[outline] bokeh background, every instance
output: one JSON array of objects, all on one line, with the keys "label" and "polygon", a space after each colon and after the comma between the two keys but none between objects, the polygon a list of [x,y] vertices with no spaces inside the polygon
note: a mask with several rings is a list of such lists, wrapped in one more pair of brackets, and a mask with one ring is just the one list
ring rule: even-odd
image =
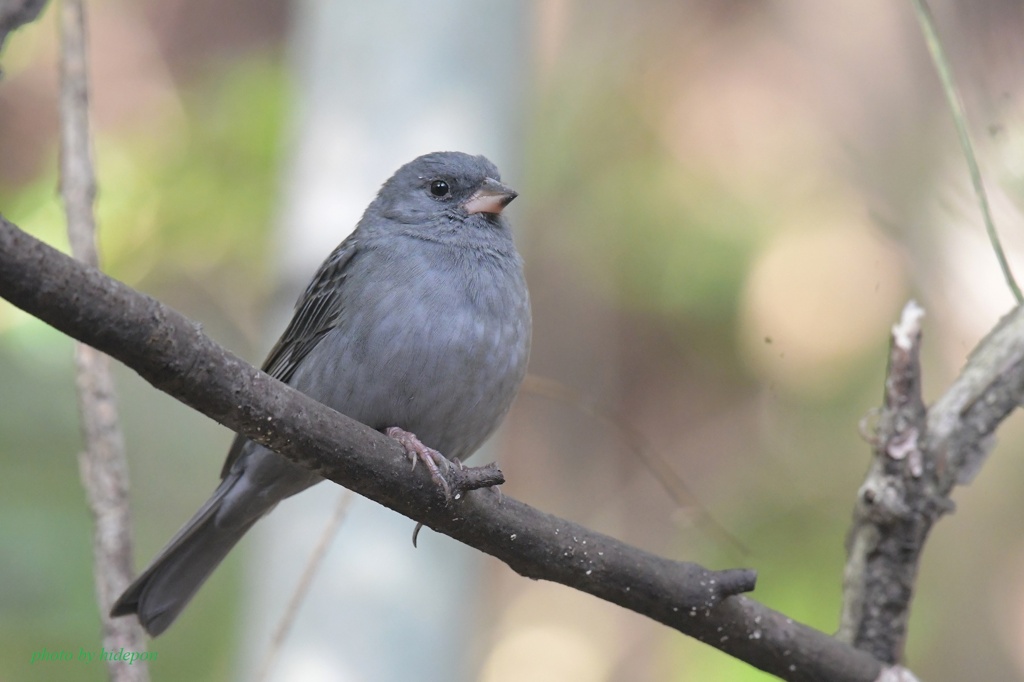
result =
[{"label": "bokeh background", "polygon": [[[889,328],[910,297],[925,306],[925,394],[931,401],[950,383],[972,347],[1013,303],[987,242],[949,117],[910,2],[789,0],[774,3],[571,0],[405,3],[142,0],[100,0],[89,5],[99,218],[104,266],[112,275],[186,313],[222,344],[259,363],[316,263],[344,236],[390,170],[436,145],[487,153],[522,194],[509,210],[528,269],[536,316],[532,371],[586,395],[574,404],[524,390],[490,450],[508,477],[505,493],[657,553],[718,568],[746,564],[759,570],[758,600],[827,632],[837,628],[846,529],[870,452],[859,425],[880,402]],[[354,624],[331,579],[358,593],[395,570],[425,575],[431,549],[411,549],[408,520],[382,528],[353,510],[331,547],[332,562],[377,558],[353,573],[332,564],[316,578],[293,637],[358,643],[361,655],[406,667],[402,677],[293,647],[275,666],[275,679],[656,680],[766,680],[768,676],[632,613],[555,585],[524,580],[497,562],[463,553],[426,531],[448,581],[423,579],[418,594],[444,590],[445,618],[415,620],[416,603],[362,610]],[[77,478],[78,436],[70,340],[0,301],[0,680],[101,680],[106,671],[80,664],[28,665],[32,651],[100,647],[91,578],[90,519]],[[1024,461],[1017,416],[1007,422],[980,477],[955,495],[959,510],[936,527],[925,551],[906,658],[923,680],[1024,680]],[[960,83],[1000,229],[1019,273],[1024,273],[1024,9],[1017,0],[935,1],[933,7]],[[280,611],[252,605],[285,600],[293,583],[264,569],[274,563],[298,574],[334,503],[321,513],[242,543],[167,635],[150,643],[153,680],[249,679]],[[117,368],[132,473],[138,565],[143,566],[212,490],[231,434]],[[13,36],[0,57],[0,212],[26,230],[65,249],[56,173],[56,6]],[[639,432],[688,484],[700,506],[676,507],[637,454],[638,442],[621,424]],[[273,533],[309,535],[306,550],[283,549]],[[364,548],[382,534],[397,543],[382,558]],[[745,555],[719,532],[709,515],[747,546]],[[591,403],[615,415],[619,425],[594,417]],[[312,495],[337,496],[324,484]]]}]

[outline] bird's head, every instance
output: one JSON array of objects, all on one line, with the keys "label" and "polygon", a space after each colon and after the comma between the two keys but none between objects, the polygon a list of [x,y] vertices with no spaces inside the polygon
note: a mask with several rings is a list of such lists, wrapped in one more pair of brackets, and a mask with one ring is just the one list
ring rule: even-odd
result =
[{"label": "bird's head", "polygon": [[503,224],[500,218],[503,209],[518,195],[515,191],[501,183],[499,170],[487,158],[458,152],[437,152],[421,156],[401,167],[382,187],[370,209],[386,219],[406,225],[441,226],[465,225],[483,227]]}]

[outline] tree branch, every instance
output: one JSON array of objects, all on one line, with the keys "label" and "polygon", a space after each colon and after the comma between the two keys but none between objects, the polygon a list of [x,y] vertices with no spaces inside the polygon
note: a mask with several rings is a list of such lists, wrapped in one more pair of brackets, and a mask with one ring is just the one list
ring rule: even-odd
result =
[{"label": "tree branch", "polygon": [[333,481],[499,559],[524,576],[568,585],[656,620],[782,678],[795,681],[872,682],[882,673],[882,665],[869,655],[746,598],[731,596],[754,589],[755,574],[748,570],[710,571],[698,565],[661,558],[488,490],[471,491],[448,506],[423,467],[410,473],[405,451],[391,439],[332,410],[266,375],[217,345],[182,315],[37,241],[0,216],[0,296],[60,330],[122,361],[153,385],[208,416]]},{"label": "tree branch", "polygon": [[[2,50],[8,34],[24,25],[36,20],[46,4],[46,0],[0,0],[0,50]],[[0,78],[4,74],[0,70]]]},{"label": "tree branch", "polygon": [[993,444],[995,429],[1020,402],[1024,392],[1024,306],[1014,309],[979,343],[956,381],[931,408],[926,409],[922,400],[919,357],[921,308],[911,301],[904,310],[901,321],[893,328],[884,404],[872,441],[874,458],[859,492],[848,542],[848,559],[844,575],[844,604],[838,638],[868,652],[884,662],[895,663],[902,658],[913,590],[921,554],[931,526],[943,515],[956,507],[949,497],[955,485],[969,483]]},{"label": "tree branch", "polygon": [[[75,346],[76,384],[84,446],[78,457],[81,479],[94,520],[94,579],[99,613],[103,628],[103,647],[109,651],[143,651],[145,642],[141,626],[131,619],[113,619],[108,615],[115,599],[131,582],[133,575],[132,529],[128,493],[129,479],[123,439],[119,426],[115,389],[108,357],[87,345],[80,343]],[[93,207],[96,190],[90,142],[86,45],[84,9],[81,0],[65,0],[61,3],[60,104],[61,134],[61,192],[64,202],[71,248],[76,258],[94,267],[98,265]],[[107,666],[111,679],[120,682],[148,682],[148,666],[142,661],[108,660]]]}]

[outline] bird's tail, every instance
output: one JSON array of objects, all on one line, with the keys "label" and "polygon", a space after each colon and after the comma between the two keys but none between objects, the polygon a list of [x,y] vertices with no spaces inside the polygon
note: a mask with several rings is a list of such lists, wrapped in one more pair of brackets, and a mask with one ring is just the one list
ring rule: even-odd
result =
[{"label": "bird's tail", "polygon": [[217,519],[226,495],[239,477],[235,474],[224,479],[211,498],[174,537],[151,564],[124,592],[111,609],[111,618],[136,613],[141,624],[151,636],[158,636],[169,627],[215,569],[261,515],[257,514],[241,524],[218,524]]}]

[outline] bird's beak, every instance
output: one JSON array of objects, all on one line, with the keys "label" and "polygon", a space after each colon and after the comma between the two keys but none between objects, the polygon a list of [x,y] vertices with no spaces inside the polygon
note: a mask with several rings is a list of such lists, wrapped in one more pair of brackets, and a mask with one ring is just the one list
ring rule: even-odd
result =
[{"label": "bird's beak", "polygon": [[505,185],[491,178],[486,178],[480,188],[475,192],[464,202],[463,206],[468,214],[484,213],[499,214],[511,201],[517,197],[518,193]]}]

